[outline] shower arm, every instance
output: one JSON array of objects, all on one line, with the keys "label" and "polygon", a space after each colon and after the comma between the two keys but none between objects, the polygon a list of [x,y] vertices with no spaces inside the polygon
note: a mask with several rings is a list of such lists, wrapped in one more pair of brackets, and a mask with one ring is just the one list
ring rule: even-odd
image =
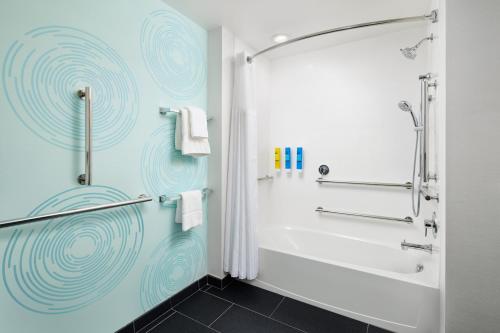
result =
[{"label": "shower arm", "polygon": [[421,44],[428,40],[433,41],[434,39],[434,35],[432,34],[428,37],[426,37],[424,38],[416,44],[413,48],[417,49],[418,48],[422,45]]},{"label": "shower arm", "polygon": [[255,58],[263,54],[282,47],[304,40],[320,36],[338,32],[351,30],[368,27],[389,24],[410,22],[430,20],[433,24],[434,23],[438,22],[438,10],[432,10],[430,14],[427,15],[415,16],[375,21],[357,24],[339,27],[318,32],[304,35],[294,38],[282,43],[274,45],[257,52],[251,56],[247,56],[247,62],[252,63]]}]

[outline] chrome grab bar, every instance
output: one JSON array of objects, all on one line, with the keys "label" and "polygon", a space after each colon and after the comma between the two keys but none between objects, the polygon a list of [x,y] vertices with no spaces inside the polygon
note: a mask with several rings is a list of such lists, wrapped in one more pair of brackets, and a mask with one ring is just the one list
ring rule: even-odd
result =
[{"label": "chrome grab bar", "polygon": [[383,220],[387,220],[391,221],[407,223],[407,224],[411,224],[413,223],[413,219],[412,218],[408,216],[404,218],[399,218],[383,216],[378,215],[366,214],[348,212],[340,211],[334,211],[326,210],[322,207],[317,207],[315,211],[319,213],[324,213],[340,215],[367,218]]},{"label": "chrome grab bar", "polygon": [[0,228],[4,228],[9,227],[45,220],[57,218],[89,212],[102,210],[114,208],[146,202],[152,201],[152,198],[142,194],[136,199],[129,200],[93,206],[74,209],[60,212],[50,213],[42,215],[35,216],[16,219],[0,221]]},{"label": "chrome grab bar", "polygon": [[85,99],[85,173],[80,175],[78,179],[79,184],[84,185],[92,185],[92,102],[91,87],[85,87],[84,90],[79,90],[78,95],[81,99]]},{"label": "chrome grab bar", "polygon": [[430,82],[432,78],[432,73],[428,73],[420,76],[419,77],[421,88],[420,117],[421,121],[422,132],[420,148],[420,164],[422,179],[422,183],[427,183],[430,179],[437,180],[436,175],[431,175],[429,168],[429,153],[430,139],[429,104],[433,99],[431,95],[429,95],[429,88],[432,87],[436,89],[437,85],[436,81]]},{"label": "chrome grab bar", "polygon": [[375,186],[388,187],[397,187],[409,189],[412,189],[413,185],[411,182],[403,183],[394,183],[378,182],[374,182],[352,181],[344,181],[330,180],[326,180],[322,178],[319,178],[315,181],[321,184],[324,183],[342,184],[357,185]]},{"label": "chrome grab bar", "polygon": [[433,247],[432,244],[428,244],[422,245],[421,244],[409,243],[405,240],[401,242],[401,249],[404,250],[412,249],[424,251],[430,253],[431,255],[433,251]]},{"label": "chrome grab bar", "polygon": [[273,180],[274,178],[274,177],[269,175],[265,175],[265,176],[257,178],[258,181],[262,181]]},{"label": "chrome grab bar", "polygon": [[[159,202],[164,202],[180,200],[181,199],[181,195],[171,196],[164,195],[160,195],[159,198]],[[214,191],[212,190],[207,188],[203,188],[205,189],[201,190],[203,198],[204,197]]]}]

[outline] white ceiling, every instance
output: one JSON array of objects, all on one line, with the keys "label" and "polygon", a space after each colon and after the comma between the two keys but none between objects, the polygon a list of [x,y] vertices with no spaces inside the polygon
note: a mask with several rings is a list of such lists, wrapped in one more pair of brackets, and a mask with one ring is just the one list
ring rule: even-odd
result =
[{"label": "white ceiling", "polygon": [[[253,49],[258,50],[265,48],[273,44],[272,36],[278,33],[283,33],[292,37],[340,26],[391,18],[427,14],[430,10],[430,0],[162,0],[208,30],[221,25],[226,27]],[[282,56],[349,40],[354,40],[368,37],[381,32],[395,31],[415,27],[415,23],[410,24],[397,24],[374,28],[368,28],[346,33],[334,34],[337,36],[321,37],[314,41],[299,43],[274,52],[268,56],[275,57]]]}]

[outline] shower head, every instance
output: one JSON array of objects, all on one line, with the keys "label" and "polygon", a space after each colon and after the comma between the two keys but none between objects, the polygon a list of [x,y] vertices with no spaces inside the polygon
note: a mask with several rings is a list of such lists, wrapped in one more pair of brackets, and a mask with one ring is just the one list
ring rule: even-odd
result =
[{"label": "shower head", "polygon": [[400,50],[404,57],[408,58],[409,59],[413,60],[416,58],[417,54],[416,52],[417,48],[415,47],[406,47],[408,48],[404,48],[400,49]]},{"label": "shower head", "polygon": [[430,36],[425,38],[420,41],[414,46],[410,47],[402,48],[400,50],[404,57],[405,57],[408,59],[414,60],[416,58],[417,54],[417,50],[421,45],[423,42],[427,40],[432,41],[434,40],[434,36],[432,33]]},{"label": "shower head", "polygon": [[415,127],[417,127],[419,126],[418,121],[413,111],[412,106],[408,101],[403,100],[398,103],[398,107],[403,111],[405,112],[409,112],[411,116]]}]

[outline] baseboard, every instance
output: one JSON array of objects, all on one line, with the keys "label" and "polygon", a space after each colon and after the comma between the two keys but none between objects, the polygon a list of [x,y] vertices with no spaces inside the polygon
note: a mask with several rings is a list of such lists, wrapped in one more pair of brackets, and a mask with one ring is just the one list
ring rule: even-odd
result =
[{"label": "baseboard", "polygon": [[164,301],[132,321],[120,329],[115,332],[118,333],[144,333],[155,326],[169,316],[170,312],[173,312],[172,308],[199,290],[207,287],[208,286],[212,286],[221,289],[228,285],[233,280],[228,274],[222,279],[210,275],[206,275]]}]

